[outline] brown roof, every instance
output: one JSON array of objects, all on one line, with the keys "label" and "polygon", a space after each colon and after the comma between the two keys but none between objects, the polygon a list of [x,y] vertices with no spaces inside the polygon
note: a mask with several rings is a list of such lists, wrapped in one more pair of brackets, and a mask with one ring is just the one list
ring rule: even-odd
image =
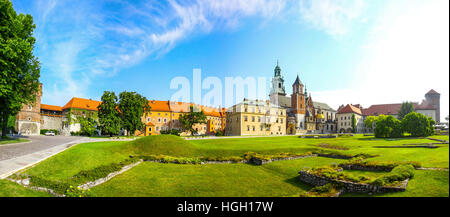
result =
[{"label": "brown roof", "polygon": [[89,110],[96,111],[98,110],[97,108],[101,103],[102,102],[98,101],[87,99],[73,97],[66,105],[62,108],[63,110],[71,108],[84,109]]},{"label": "brown roof", "polygon": [[41,109],[53,111],[62,111],[62,107],[58,106],[51,105],[41,104]]},{"label": "brown roof", "polygon": [[437,92],[433,89],[432,89],[426,94],[440,94]]},{"label": "brown roof", "polygon": [[[399,110],[401,109],[402,103],[397,103],[395,104],[385,104],[373,105],[366,109],[362,110],[364,116],[377,116],[382,114],[385,115],[397,115]],[[416,103],[413,103],[414,109],[417,110],[431,110],[435,109],[434,107],[425,103],[420,104]]]},{"label": "brown roof", "polygon": [[350,113],[355,113],[361,115],[362,115],[362,113],[360,109],[352,105],[348,104],[346,106],[338,110],[337,114]]}]

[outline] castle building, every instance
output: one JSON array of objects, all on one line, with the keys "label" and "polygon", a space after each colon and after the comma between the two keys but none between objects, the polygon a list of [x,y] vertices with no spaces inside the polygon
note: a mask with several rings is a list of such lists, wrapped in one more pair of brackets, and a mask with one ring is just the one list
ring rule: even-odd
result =
[{"label": "castle building", "polygon": [[[438,123],[440,123],[440,94],[432,89],[425,94],[425,99],[420,103],[414,102],[413,105],[416,113],[420,113],[428,117],[430,117]],[[362,109],[363,116],[377,116],[382,114],[385,115],[391,115],[398,118],[398,113],[403,103],[396,103],[394,104],[384,104],[372,105],[366,109]]]},{"label": "castle building", "polygon": [[271,103],[269,100],[252,100],[244,99],[242,102],[227,109],[226,114],[226,122],[225,135],[230,136],[258,135],[262,136],[277,135],[286,135],[286,109]]},{"label": "castle building", "polygon": [[310,133],[331,133],[336,132],[336,123],[335,119],[336,111],[325,103],[315,102],[312,99],[311,94],[308,95],[306,87],[302,82],[298,74],[292,86],[292,93],[290,97],[286,95],[283,76],[281,74],[281,69],[278,63],[274,70],[274,76],[272,79],[272,85],[269,97],[270,99],[270,103],[286,109],[287,113],[286,132],[292,135]]},{"label": "castle building", "polygon": [[[363,114],[359,105],[354,105],[348,104],[345,106],[341,106],[338,110],[336,115],[337,123],[337,132],[340,133],[360,133],[364,132],[365,127],[364,126],[364,118]],[[356,126],[355,132],[353,131],[352,124],[352,116],[354,116],[355,120],[355,128]]]},{"label": "castle building", "polygon": [[42,84],[40,84],[38,94],[37,92],[35,102],[27,105],[22,105],[22,109],[20,110],[16,116],[15,129],[19,134],[26,135],[38,135],[40,134],[41,124],[40,119],[41,121],[40,110],[41,106],[42,90]]}]

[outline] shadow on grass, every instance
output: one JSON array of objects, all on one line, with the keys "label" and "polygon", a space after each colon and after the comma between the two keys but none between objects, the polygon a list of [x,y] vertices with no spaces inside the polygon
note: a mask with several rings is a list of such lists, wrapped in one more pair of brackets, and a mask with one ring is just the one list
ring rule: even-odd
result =
[{"label": "shadow on grass", "polygon": [[299,188],[307,192],[308,191],[312,188],[314,187],[314,186],[304,183],[299,180],[298,176],[297,176],[284,180],[286,183],[290,184]]}]

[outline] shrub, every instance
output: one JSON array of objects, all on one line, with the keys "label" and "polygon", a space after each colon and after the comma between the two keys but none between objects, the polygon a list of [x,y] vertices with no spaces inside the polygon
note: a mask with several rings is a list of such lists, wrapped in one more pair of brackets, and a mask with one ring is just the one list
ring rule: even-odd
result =
[{"label": "shrub", "polygon": [[70,186],[69,189],[67,189],[65,193],[66,197],[86,197],[90,196],[90,189],[85,190],[78,187],[76,187]]},{"label": "shrub", "polygon": [[375,137],[380,138],[398,138],[403,136],[403,130],[402,125],[400,121],[394,117],[390,115],[386,116],[387,115],[381,115],[375,120],[376,126],[374,132],[375,133]]},{"label": "shrub", "polygon": [[33,186],[40,187],[44,187],[48,189],[52,189],[55,193],[62,194],[63,194],[70,188],[71,184],[64,182],[47,180],[39,177],[33,176],[29,176],[30,180],[30,185]]},{"label": "shrub", "polygon": [[411,136],[416,137],[425,137],[430,136],[434,134],[434,129],[433,125],[435,124],[434,120],[433,120],[422,114],[413,112],[408,114],[402,119],[401,123],[403,128],[406,132],[411,134]]},{"label": "shrub", "polygon": [[395,184],[400,181],[403,181],[407,179],[413,178],[415,173],[415,170],[413,166],[409,164],[404,164],[406,165],[401,165],[394,168],[389,174],[381,176],[373,181],[372,184],[380,186],[391,185]]},{"label": "shrub", "polygon": [[217,131],[215,134],[215,136],[219,137],[224,135],[222,131]]},{"label": "shrub", "polygon": [[361,157],[357,158],[355,158],[351,160],[344,163],[339,164],[339,166],[350,165],[355,165],[365,167],[375,167],[387,170],[391,170],[401,165],[411,165],[415,168],[417,168],[421,167],[421,163],[420,162],[412,161],[398,162],[400,161],[368,161]]}]

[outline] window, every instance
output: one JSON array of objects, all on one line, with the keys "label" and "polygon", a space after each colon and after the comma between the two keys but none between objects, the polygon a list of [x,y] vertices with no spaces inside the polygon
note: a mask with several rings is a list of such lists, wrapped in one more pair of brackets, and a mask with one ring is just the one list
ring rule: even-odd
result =
[{"label": "window", "polygon": [[263,126],[260,126],[260,131],[263,131]]},{"label": "window", "polygon": [[32,106],[30,104],[28,107],[29,110],[32,110]]},{"label": "window", "polygon": [[149,131],[151,132],[152,131],[152,127],[149,127]]},{"label": "window", "polygon": [[31,117],[30,118],[29,116],[28,121],[31,121]]},{"label": "window", "polygon": [[261,117],[258,117],[258,122],[261,122]]},{"label": "window", "polygon": [[253,131],[255,131],[255,126],[251,127],[253,128]]},{"label": "window", "polygon": [[151,120],[148,116],[147,121],[147,122],[151,122],[149,121]]},{"label": "window", "polygon": [[160,123],[161,122],[161,118],[158,118],[158,122]]},{"label": "window", "polygon": [[244,116],[244,121],[248,121],[248,117],[246,116]]},{"label": "window", "polygon": [[283,123],[283,119],[280,119],[281,123]]},{"label": "window", "polygon": [[156,130],[157,131],[159,131],[159,127],[157,125]]},{"label": "window", "polygon": [[164,120],[164,123],[168,122],[167,121],[166,117]]},{"label": "window", "polygon": [[252,116],[252,122],[255,122],[255,118],[256,117]]},{"label": "window", "polygon": [[247,125],[247,131],[250,131],[250,127],[251,126]]}]

